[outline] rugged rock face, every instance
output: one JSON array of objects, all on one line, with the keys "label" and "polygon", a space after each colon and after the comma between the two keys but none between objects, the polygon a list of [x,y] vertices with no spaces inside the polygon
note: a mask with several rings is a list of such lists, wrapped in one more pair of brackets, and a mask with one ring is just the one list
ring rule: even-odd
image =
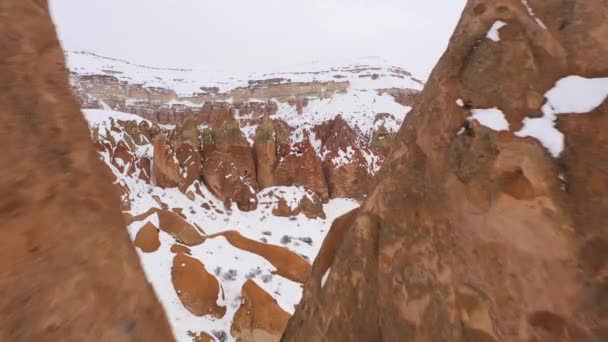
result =
[{"label": "rugged rock face", "polygon": [[231,119],[211,128],[207,128],[203,133],[203,163],[202,174],[205,182],[214,194],[228,206],[231,201],[237,202],[239,209],[247,211],[254,210],[257,206],[256,190],[257,186],[256,177],[256,169],[252,151],[237,122]]},{"label": "rugged rock face", "polygon": [[[606,309],[608,262],[606,247],[608,200],[608,172],[601,167],[608,162],[606,139],[608,102],[574,115],[558,116],[557,127],[565,136],[565,149],[556,159],[536,139],[520,137],[524,117],[542,112],[543,95],[565,76],[580,75],[590,78],[608,77],[608,67],[601,57],[608,53],[608,5],[601,1],[568,1],[554,0],[502,1],[470,0],[448,48],[406,120],[380,174],[377,187],[358,211],[335,224],[345,234],[333,258],[320,257],[333,254],[325,243],[305,287],[304,296],[284,335],[283,341],[329,340],[334,341],[602,341],[608,339],[608,316]],[[495,107],[503,112],[509,127],[499,132],[484,126],[486,113],[467,120],[475,109]],[[492,33],[498,19],[507,25]],[[583,100],[580,93],[569,105]]]},{"label": "rugged rock face", "polygon": [[325,202],[329,199],[329,193],[327,183],[323,171],[321,161],[313,146],[308,140],[291,145],[285,144],[279,146],[277,167],[274,174],[276,185],[282,186],[297,185],[306,187],[315,193]]},{"label": "rugged rock face", "polygon": [[170,144],[166,135],[164,134],[159,134],[154,139],[154,156],[153,160],[154,178],[154,183],[159,186],[164,187],[176,187],[180,185],[180,168],[178,160],[175,156],[175,152]]},{"label": "rugged rock face", "polygon": [[[363,199],[374,186],[376,173],[382,162],[398,129],[423,84],[406,71],[379,60],[336,66],[311,65],[309,70],[288,71],[271,75],[265,74],[211,76],[196,70],[146,68],[126,62],[85,53],[68,52],[73,90],[80,100],[82,108],[95,108],[109,117],[115,114],[112,110],[135,114],[160,125],[129,122],[124,130],[134,141],[147,140],[156,142],[158,163],[153,163],[152,174],[157,175],[155,184],[165,187],[179,187],[183,192],[200,177],[227,206],[235,201],[242,210],[254,210],[256,206],[254,192],[273,186],[304,186],[312,190],[326,202],[330,198],[341,197]],[[130,152],[136,158],[139,153],[132,148]],[[150,178],[150,173],[143,173],[142,179]],[[202,160],[195,154],[200,149]],[[166,88],[156,87],[160,81]],[[163,133],[168,137],[161,139],[159,133]],[[200,84],[204,80],[213,84]]]},{"label": "rugged rock face", "polygon": [[324,150],[323,170],[327,180],[330,197],[353,198],[363,200],[370,192],[375,184],[374,162],[369,163],[365,157],[378,158],[368,148],[362,133],[352,128],[339,114],[335,119],[316,127],[316,132],[323,142]]},{"label": "rugged rock face", "polygon": [[62,53],[49,15],[47,1],[9,0],[0,2],[0,80],[0,144],[8,147],[0,156],[0,279],[0,290],[3,294],[0,304],[0,341],[85,340],[112,341],[131,340],[168,341],[173,338],[162,309],[141,270],[134,250],[125,231],[125,223],[120,212],[119,196],[92,145],[88,128],[70,91]]}]

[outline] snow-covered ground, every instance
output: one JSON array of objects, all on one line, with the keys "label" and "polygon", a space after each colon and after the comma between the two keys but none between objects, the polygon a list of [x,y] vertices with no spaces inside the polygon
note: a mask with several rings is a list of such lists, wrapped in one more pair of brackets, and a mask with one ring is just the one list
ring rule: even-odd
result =
[{"label": "snow-covered ground", "polygon": [[[334,82],[349,82],[347,92],[336,92],[329,98],[309,97],[307,105],[302,108],[302,113],[298,114],[295,106],[272,99],[268,99],[277,102],[279,109],[273,118],[283,120],[295,128],[318,125],[334,118],[339,114],[354,128],[358,128],[364,135],[370,135],[373,129],[376,114],[388,113],[393,115],[382,122],[390,132],[396,132],[411,108],[397,103],[393,97],[385,92],[381,94],[378,90],[391,88],[421,90],[423,86],[422,82],[414,78],[406,71],[379,58],[362,58],[331,63],[314,63],[297,65],[284,72],[275,72],[233,73],[186,69],[165,69],[140,66],[124,61],[99,56],[84,52],[65,52],[69,69],[79,75],[109,75],[127,83],[172,90],[180,96],[189,96],[201,92],[201,88],[217,87],[222,94],[241,87],[249,87],[249,81],[282,78],[291,83]],[[185,100],[166,102],[167,105],[179,103],[194,107],[199,106]],[[256,126],[244,126],[248,137],[252,137]],[[240,121],[253,118],[246,116],[239,116]],[[251,102],[267,100],[251,98]]]},{"label": "snow-covered ground", "polygon": [[299,82],[311,82],[352,81],[358,79],[361,74],[384,73],[388,77],[381,77],[375,80],[368,77],[362,78],[357,89],[374,89],[395,87],[417,89],[421,88],[421,83],[410,77],[403,74],[404,70],[380,58],[357,58],[326,63],[316,62],[291,66],[288,70],[280,72],[226,72],[192,69],[178,69],[156,68],[134,64],[126,61],[100,56],[86,52],[80,52],[66,51],[67,64],[70,71],[83,75],[110,75],[132,84],[139,84],[149,87],[160,87],[174,90],[178,95],[187,96],[201,92],[201,87],[218,87],[221,92],[226,92],[241,87],[249,87],[249,80],[262,80],[276,78],[285,78],[294,83]]},{"label": "snow-covered ground", "polygon": [[[334,219],[357,207],[358,202],[348,199],[333,199],[323,206],[327,219],[310,219],[302,214],[290,218],[273,216],[272,211],[275,205],[268,193],[272,191],[279,193],[292,205],[300,199],[309,195],[303,187],[278,187],[268,189],[258,194],[260,204],[257,210],[250,212],[242,212],[235,206],[225,211],[223,204],[213,196],[203,184],[197,182],[203,195],[191,199],[175,188],[163,189],[122,173],[111,163],[109,154],[105,152],[100,155],[117,177],[117,182],[129,189],[130,213],[134,216],[147,212],[151,208],[159,208],[160,204],[155,200],[155,196],[172,209],[180,208],[187,221],[200,227],[208,235],[229,231],[236,231],[246,238],[273,245],[285,247],[312,263]],[[251,279],[273,297],[286,312],[292,313],[302,294],[301,284],[272,273],[277,270],[270,262],[261,256],[235,247],[223,236],[211,237],[198,246],[190,247],[192,257],[201,261],[209,273],[213,274],[221,285],[223,296],[218,298],[217,304],[226,307],[226,314],[220,319],[208,315],[201,317],[195,316],[183,306],[171,281],[171,270],[175,254],[169,250],[176,240],[161,229],[160,234],[161,247],[152,253],[145,253],[136,248],[145,272],[166,312],[177,341],[193,341],[189,333],[204,331],[212,336],[216,332],[225,332],[229,342],[235,339],[230,334],[232,320],[241,303],[241,289],[246,280]],[[110,120],[133,120],[140,122],[145,120],[135,115],[105,110],[82,110],[92,129],[98,128],[100,135],[111,134],[116,141],[123,139],[125,133],[111,130]],[[129,235],[134,240],[139,229],[149,222],[159,227],[158,214],[152,214],[143,220],[134,222],[128,226]],[[152,158],[153,150],[151,145],[137,147],[136,156]],[[203,203],[213,205],[206,209]]]}]

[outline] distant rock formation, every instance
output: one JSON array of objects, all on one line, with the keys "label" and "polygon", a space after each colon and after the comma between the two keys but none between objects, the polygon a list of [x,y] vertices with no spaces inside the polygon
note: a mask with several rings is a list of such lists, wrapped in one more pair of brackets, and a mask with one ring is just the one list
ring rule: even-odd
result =
[{"label": "distant rock formation", "polygon": [[[136,254],[125,229],[125,223],[120,211],[119,195],[93,146],[87,125],[70,90],[63,57],[48,10],[48,2],[39,0],[5,0],[0,5],[0,80],[0,142],[5,148],[0,157],[0,291],[0,341],[129,341],[171,341],[173,337],[164,313],[142,271]],[[118,166],[133,162],[133,156],[127,152],[127,146],[114,145],[114,162]]]},{"label": "distant rock formation", "polygon": [[[405,121],[378,178],[378,185],[361,208],[335,223],[331,231],[345,232],[338,246],[325,242],[305,287],[303,299],[289,323],[282,341],[603,341],[608,339],[608,316],[605,299],[608,295],[608,174],[607,170],[608,94],[608,5],[605,1],[517,0],[502,1],[469,0],[448,48]],[[577,90],[563,91],[570,75],[581,75]]]}]

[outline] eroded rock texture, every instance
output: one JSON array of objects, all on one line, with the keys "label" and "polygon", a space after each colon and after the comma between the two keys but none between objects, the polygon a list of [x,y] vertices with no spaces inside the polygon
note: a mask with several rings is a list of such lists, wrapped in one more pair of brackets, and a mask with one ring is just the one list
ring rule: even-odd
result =
[{"label": "eroded rock texture", "polygon": [[[379,183],[364,205],[349,217],[336,223],[345,234],[335,254],[322,250],[312,270],[301,302],[282,339],[287,341],[608,341],[608,242],[608,143],[608,105],[606,101],[587,115],[560,115],[556,126],[565,134],[565,151],[554,159],[536,139],[514,136],[525,116],[539,116],[545,92],[565,76],[608,77],[608,3],[598,0],[577,1],[551,0],[470,0],[450,44],[401,129],[399,137],[379,176]],[[501,108],[510,124],[510,131],[496,132],[476,123],[462,125],[471,108]],[[499,41],[488,40],[485,35],[498,19],[504,22]]]},{"label": "eroded rock texture", "polygon": [[58,43],[45,0],[5,0],[0,3],[0,126],[0,144],[6,147],[0,155],[0,315],[0,341],[169,341],[173,338],[162,310],[139,266],[136,254],[129,240],[120,210],[119,196],[93,147],[88,128],[70,91],[61,48]]}]

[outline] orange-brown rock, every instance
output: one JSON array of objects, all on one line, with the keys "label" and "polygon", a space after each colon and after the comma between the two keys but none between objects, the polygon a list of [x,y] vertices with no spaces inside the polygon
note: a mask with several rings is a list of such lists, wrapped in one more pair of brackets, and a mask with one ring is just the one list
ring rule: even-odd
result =
[{"label": "orange-brown rock", "polygon": [[216,302],[221,295],[220,286],[216,278],[206,270],[203,264],[198,260],[190,257],[184,254],[177,254],[173,260],[173,265],[171,271],[171,279],[176,292],[184,307],[197,316],[202,316],[209,315],[218,318],[222,318],[226,311],[226,307],[216,305]]},{"label": "orange-brown rock", "polygon": [[215,339],[210,335],[203,331],[199,332],[198,334],[190,331],[189,330],[188,335],[192,338],[193,342],[215,342]]},{"label": "orange-brown rock", "polygon": [[353,129],[339,114],[335,119],[316,127],[317,134],[322,139],[325,153],[325,158],[323,162],[323,169],[331,198],[354,198],[362,201],[371,191],[375,185],[376,180],[374,174],[370,168],[361,148],[366,148],[365,140],[360,131]]},{"label": "orange-brown rock", "polygon": [[201,172],[202,164],[200,152],[193,146],[189,143],[181,143],[176,150],[176,158],[180,167],[180,178],[179,187],[182,192],[186,191],[190,185],[199,180]]},{"label": "orange-brown rock", "polygon": [[387,94],[393,97],[396,102],[403,105],[403,106],[407,106],[412,107],[416,98],[420,91],[413,89],[389,88],[384,89],[378,89],[377,91],[379,95]]},{"label": "orange-brown rock", "polygon": [[283,186],[288,186],[297,185],[306,187],[317,194],[324,202],[328,201],[329,197],[328,189],[322,167],[321,161],[314,148],[309,141],[292,144],[291,146],[287,144],[279,146],[278,159],[278,164],[274,174],[276,185]]},{"label": "orange-brown rock", "polygon": [[199,149],[199,144],[198,132],[192,114],[187,114],[183,121],[179,123],[171,134],[171,143],[165,133],[157,134],[154,139],[154,176],[156,185],[163,187],[179,187],[182,192],[185,192],[187,188],[200,178],[201,168],[201,155]]},{"label": "orange-brown rock", "polygon": [[236,231],[228,231],[208,236],[208,238],[213,238],[218,236],[222,236],[226,238],[230,244],[237,248],[256,254],[266,259],[277,269],[276,273],[295,282],[304,283],[308,277],[310,270],[310,264],[305,259],[286,248],[260,242],[246,238]]},{"label": "orange-brown rock", "polygon": [[303,193],[299,199],[291,194],[286,194],[285,190],[279,188],[277,189],[273,189],[267,192],[260,193],[261,201],[270,204],[276,204],[272,210],[273,215],[281,217],[290,217],[299,215],[301,213],[311,219],[320,218],[325,219],[326,216],[323,208],[323,204],[320,198],[313,191],[302,189]]},{"label": "orange-brown rock", "polygon": [[290,315],[279,306],[275,299],[256,284],[253,280],[249,279],[244,284],[241,291],[242,297],[241,305],[237,311],[232,322],[231,331],[232,335],[240,341],[279,341],[281,336],[290,317]]},{"label": "orange-brown rock", "polygon": [[[284,341],[328,340],[333,341],[600,341],[608,339],[608,316],[604,299],[608,294],[608,261],[606,247],[608,200],[608,173],[599,166],[608,162],[607,128],[608,106],[606,102],[588,115],[559,117],[557,126],[565,134],[565,152],[556,160],[535,140],[516,137],[512,132],[496,132],[476,124],[467,126],[464,134],[457,135],[469,113],[468,108],[500,108],[515,131],[520,128],[522,117],[540,112],[542,97],[563,76],[608,77],[608,67],[601,57],[608,53],[608,5],[601,1],[570,1],[550,0],[506,1],[470,0],[449,45],[401,129],[399,137],[379,175],[379,183],[353,219],[333,259],[328,283],[320,287],[321,262],[316,262],[300,303],[283,336]],[[484,38],[497,19],[506,23],[497,42]],[[455,105],[458,98],[464,99],[465,109]]]},{"label": "orange-brown rock", "polygon": [[255,137],[255,142],[254,146],[257,176],[257,181],[262,189],[275,185],[274,172],[277,165],[277,144],[288,142],[288,134],[281,129],[281,126],[275,124],[275,121],[266,116],[265,116],[261,124],[256,128]]},{"label": "orange-brown rock", "polygon": [[[331,266],[345,236],[353,224],[354,219],[357,217],[358,209],[356,209],[336,219],[333,223],[315,259],[315,262],[311,270],[310,278],[314,278],[317,282],[320,286],[321,280],[327,271]],[[312,282],[309,286],[313,286]]]},{"label": "orange-brown rock", "polygon": [[203,179],[214,195],[228,206],[232,201],[237,203],[239,209],[246,211],[254,210],[257,206],[257,198],[256,193],[257,185],[255,164],[252,151],[237,122],[233,120],[228,120],[215,127],[207,129],[203,132],[203,166],[202,171]]},{"label": "orange-brown rock", "polygon": [[150,221],[137,231],[136,237],[134,241],[134,245],[142,250],[143,252],[148,253],[155,252],[159,248],[161,244],[159,238],[159,233],[158,229]]},{"label": "orange-brown rock", "polygon": [[180,169],[178,160],[175,156],[175,152],[169,143],[166,135],[162,133],[154,137],[154,151],[153,164],[154,184],[161,187],[177,187],[180,183]]},{"label": "orange-brown rock", "polygon": [[124,141],[119,141],[113,151],[111,161],[112,165],[116,167],[120,173],[124,173],[128,169],[124,169],[134,164],[135,158],[127,145]]},{"label": "orange-brown rock", "polygon": [[190,224],[177,214],[173,212],[164,210],[157,210],[156,213],[158,215],[159,223],[159,228],[172,236],[180,242],[188,246],[195,246],[201,244],[205,238],[198,229]]},{"label": "orange-brown rock", "polygon": [[62,51],[57,39],[46,1],[20,0],[8,0],[0,2],[0,80],[0,145],[8,147],[0,155],[0,291],[0,341],[168,341],[174,339],[162,310],[138,263],[138,259],[128,236],[120,210],[119,195],[106,174],[91,141],[89,129],[71,93]]},{"label": "orange-brown rock", "polygon": [[174,244],[173,246],[172,244],[170,251],[175,254],[182,253],[189,255],[191,254],[191,252],[189,248],[185,246],[178,244]]},{"label": "orange-brown rock", "polygon": [[264,116],[267,116],[276,114],[278,110],[278,106],[276,102],[271,100],[266,101],[268,102],[257,102],[235,103],[234,107],[238,112],[238,116],[249,116],[253,118],[260,118]]},{"label": "orange-brown rock", "polygon": [[204,160],[202,171],[204,180],[210,191],[228,207],[232,201],[236,202],[240,210],[248,211],[253,210],[257,207],[257,198],[255,189],[249,180],[241,176],[242,168],[239,168],[238,164],[231,154],[223,153],[219,151],[214,151]]}]

